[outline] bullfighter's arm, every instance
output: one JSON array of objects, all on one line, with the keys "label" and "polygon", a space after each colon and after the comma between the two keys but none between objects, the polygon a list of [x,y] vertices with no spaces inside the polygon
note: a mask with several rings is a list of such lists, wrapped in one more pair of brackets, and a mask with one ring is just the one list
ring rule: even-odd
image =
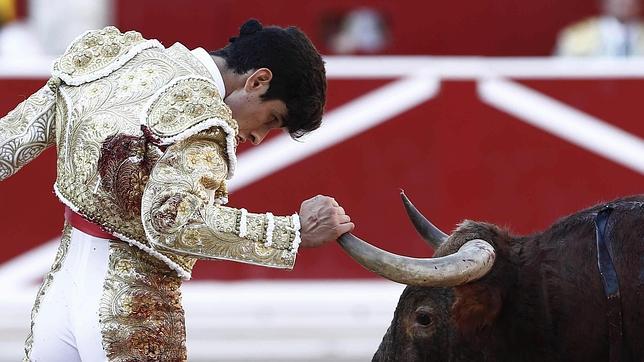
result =
[{"label": "bullfighter's arm", "polygon": [[40,89],[28,98],[19,104],[16,108],[0,119],[0,181],[5,179],[16,173],[19,169],[34,159],[44,150],[55,143],[55,119],[56,112],[55,101],[56,97],[54,91],[58,87],[54,80],[50,80],[47,85]]},{"label": "bullfighter's arm", "polygon": [[225,182],[228,169],[226,158],[224,134],[219,128],[213,128],[176,143],[168,148],[153,169],[145,189],[142,202],[142,218],[147,237],[153,248],[204,259],[224,259],[265,266],[289,269],[293,267],[300,241],[298,216],[274,216],[270,213],[262,214],[249,213],[245,210],[221,206],[226,200],[227,194]]}]

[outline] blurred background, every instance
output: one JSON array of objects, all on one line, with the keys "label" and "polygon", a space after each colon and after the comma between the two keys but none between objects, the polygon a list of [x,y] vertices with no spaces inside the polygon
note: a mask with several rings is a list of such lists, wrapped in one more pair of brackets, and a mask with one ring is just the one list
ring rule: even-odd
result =
[{"label": "blurred background", "polygon": [[[52,61],[82,32],[112,24],[159,40],[167,47],[176,42],[211,50],[223,47],[243,22],[252,16],[267,25],[296,25],[306,32],[326,58],[328,78],[328,100],[325,126],[300,142],[275,134],[257,147],[240,147],[239,172],[230,185],[232,206],[285,215],[297,211],[301,201],[318,193],[334,196],[357,223],[356,234],[380,247],[401,254],[425,257],[433,255],[407,222],[397,194],[401,187],[433,222],[448,233],[464,218],[494,222],[522,235],[539,231],[570,212],[624,195],[641,193],[644,179],[644,127],[639,106],[644,85],[644,31],[639,0],[593,0],[369,1],[345,0],[310,1],[154,0],[0,0],[0,116],[5,114],[46,82]],[[228,262],[199,262],[184,292],[190,361],[369,361],[391,319],[402,286],[378,278],[358,266],[334,244],[321,249],[301,251],[294,271],[288,272]],[[0,186],[0,361],[19,360],[29,325],[29,314],[39,282],[53,259],[63,219],[62,208],[51,190],[55,175],[55,150],[51,149]]]}]

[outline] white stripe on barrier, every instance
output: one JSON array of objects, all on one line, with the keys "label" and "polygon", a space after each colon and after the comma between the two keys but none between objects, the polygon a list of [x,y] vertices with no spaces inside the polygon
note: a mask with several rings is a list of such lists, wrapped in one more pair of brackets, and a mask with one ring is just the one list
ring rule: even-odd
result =
[{"label": "white stripe on barrier", "polygon": [[60,241],[60,237],[58,237],[38,246],[27,252],[15,257],[4,263],[0,264],[0,289],[5,293],[10,293],[16,290],[20,290],[30,286],[33,282],[41,279],[45,273],[49,271],[50,266],[53,261]]},{"label": "white stripe on barrier", "polygon": [[[444,79],[475,79],[493,76],[515,78],[552,79],[581,78],[644,78],[644,58],[631,58],[627,59],[611,58],[572,58],[550,57],[479,57],[471,56],[461,57],[439,56],[362,56],[358,57],[340,56],[326,56],[325,59],[328,79],[332,79],[353,78],[351,79],[368,78],[385,79],[417,75],[418,69],[429,69],[434,76]],[[43,57],[16,58],[0,57],[0,78],[49,78],[54,57]]]},{"label": "white stripe on barrier", "polygon": [[579,146],[642,174],[644,174],[644,140],[639,138],[601,120],[584,113],[565,104],[517,83],[501,79],[492,79],[479,82],[478,87],[479,94],[483,101],[514,116],[518,119],[548,132]]},{"label": "white stripe on barrier", "polygon": [[0,57],[0,78],[25,78],[46,79],[51,76],[51,68],[55,57],[32,57],[18,58]]},{"label": "white stripe on barrier", "polygon": [[644,78],[644,58],[621,59],[617,58],[567,58],[545,57],[469,57],[417,56],[391,56],[347,57],[335,56],[325,58],[328,77],[332,79],[337,78],[387,78],[407,76],[412,76],[420,69],[426,69],[431,71],[433,75],[442,79],[473,79],[486,78],[491,76],[530,79],[605,78]]},{"label": "white stripe on barrier", "polygon": [[322,126],[315,133],[313,137],[303,137],[302,142],[295,142],[288,135],[283,134],[265,142],[260,145],[242,153],[238,159],[238,168],[234,177],[229,183],[229,188],[231,192],[241,188],[294,163],[350,138],[428,100],[437,93],[440,85],[438,79],[424,76],[416,70],[417,76],[398,80],[384,86],[343,105],[329,112],[324,118]]}]

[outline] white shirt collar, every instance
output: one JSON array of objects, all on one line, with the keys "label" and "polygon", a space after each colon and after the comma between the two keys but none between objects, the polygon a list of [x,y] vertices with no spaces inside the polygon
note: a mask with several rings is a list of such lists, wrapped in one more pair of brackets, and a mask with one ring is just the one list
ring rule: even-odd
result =
[{"label": "white shirt collar", "polygon": [[203,48],[199,47],[191,50],[191,54],[197,58],[207,69],[211,75],[223,100],[226,94],[223,78],[216,64],[210,55],[209,55]]}]

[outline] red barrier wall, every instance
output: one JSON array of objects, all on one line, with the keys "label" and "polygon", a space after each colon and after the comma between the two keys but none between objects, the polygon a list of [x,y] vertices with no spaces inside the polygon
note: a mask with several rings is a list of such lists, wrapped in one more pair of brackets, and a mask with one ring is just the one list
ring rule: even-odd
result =
[{"label": "red barrier wall", "polygon": [[323,21],[356,8],[367,6],[381,12],[388,23],[393,41],[383,53],[390,54],[477,55],[501,56],[510,55],[549,55],[553,50],[557,32],[566,25],[597,12],[596,1],[580,0],[559,1],[555,0],[520,1],[512,0],[464,0],[442,1],[406,0],[400,1],[378,0],[370,1],[354,0],[301,1],[297,0],[276,0],[272,1],[252,0],[239,1],[225,0],[194,0],[181,2],[150,0],[129,1],[116,0],[115,22],[123,29],[137,29],[147,36],[156,37],[169,46],[177,40],[190,47],[202,46],[213,50],[226,44],[229,37],[237,34],[239,26],[248,18],[254,17],[266,24],[297,25],[310,35],[318,48],[326,54],[330,53],[323,36]]},{"label": "red barrier wall", "polygon": [[[398,197],[398,189],[403,187],[419,208],[440,227],[448,231],[465,218],[488,221],[506,226],[519,233],[529,233],[545,227],[563,215],[603,200],[642,192],[642,175],[527,124],[480,101],[474,81],[450,81],[444,81],[436,97],[359,135],[271,175],[232,194],[231,205],[258,212],[271,211],[277,214],[289,214],[298,210],[301,200],[319,193],[335,196],[357,223],[356,234],[387,250],[415,256],[429,256],[432,252],[420,240],[408,223]],[[0,184],[0,219],[1,263],[57,235],[62,224],[62,208],[51,191],[54,174],[54,152],[50,150],[15,176]],[[644,126],[639,117],[639,100],[644,83],[642,79],[585,80],[525,80],[522,84],[617,126],[638,137],[644,138]],[[374,277],[353,262],[334,244],[321,249],[301,251],[295,271],[287,272],[229,262],[199,262],[195,270],[195,278],[235,279],[246,278],[353,278]],[[329,111],[392,80],[349,80],[329,80]],[[41,81],[0,79],[0,114],[4,114],[28,94],[40,86]]]}]

